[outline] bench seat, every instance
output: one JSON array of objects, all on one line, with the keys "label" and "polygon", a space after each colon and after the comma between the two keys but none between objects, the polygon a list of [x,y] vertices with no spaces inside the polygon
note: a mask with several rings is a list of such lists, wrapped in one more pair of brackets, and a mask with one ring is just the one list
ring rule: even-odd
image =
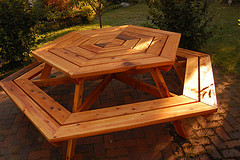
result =
[{"label": "bench seat", "polygon": [[[179,96],[175,97],[154,100],[124,105],[95,110],[76,113],[76,115],[71,115],[67,121],[70,122],[70,118],[75,120],[75,122],[61,126],[54,135],[53,142],[63,141],[65,140],[85,137],[114,132],[129,129],[151,125],[161,123],[174,121],[197,116],[202,115],[210,114],[216,112],[217,108],[208,105],[197,101],[192,99],[185,96]],[[81,120],[81,115],[83,117]]]},{"label": "bench seat", "polygon": [[[71,139],[81,138],[91,136],[102,134],[150,125],[167,122],[179,120],[186,118],[209,114],[216,112],[217,108],[208,105],[185,96],[179,96],[154,100],[147,101],[124,105],[75,113],[70,114],[61,122],[56,120],[55,116],[43,108],[46,107],[36,102],[36,98],[30,94],[27,94],[26,90],[23,86],[19,87],[20,79],[16,82],[10,81],[1,82],[1,86],[4,90],[20,109],[46,138],[50,142],[59,142]],[[61,105],[51,100],[52,108]],[[36,90],[36,85],[31,89]],[[38,96],[42,96],[40,92]]]}]

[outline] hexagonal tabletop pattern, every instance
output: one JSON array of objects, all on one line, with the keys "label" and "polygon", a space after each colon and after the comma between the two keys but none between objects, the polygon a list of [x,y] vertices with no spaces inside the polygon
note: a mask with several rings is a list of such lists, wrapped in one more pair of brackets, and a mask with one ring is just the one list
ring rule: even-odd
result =
[{"label": "hexagonal tabletop pattern", "polygon": [[143,69],[161,66],[171,66],[174,62],[180,38],[180,34],[176,33],[142,27],[130,25],[112,27],[100,29],[81,31],[75,31],[57,39],[49,44],[35,51],[34,52],[34,57],[40,61],[43,61],[56,68],[73,78],[78,78],[126,71],[132,69]]}]

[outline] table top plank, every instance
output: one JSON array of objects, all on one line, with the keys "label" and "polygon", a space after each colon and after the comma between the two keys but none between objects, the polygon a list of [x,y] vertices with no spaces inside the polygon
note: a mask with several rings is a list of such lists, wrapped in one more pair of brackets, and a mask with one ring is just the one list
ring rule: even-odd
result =
[{"label": "table top plank", "polygon": [[48,51],[54,54],[75,64],[81,66],[87,62],[89,60],[85,58],[80,55],[70,51],[66,50],[62,48],[54,48],[52,49],[51,49]]},{"label": "table top plank", "polygon": [[46,51],[39,51],[41,52],[37,52],[39,53],[35,55],[36,58],[41,60],[44,61],[47,59],[47,62],[46,63],[50,64],[50,65],[55,67],[57,69],[69,75],[74,74],[72,73],[76,73],[74,72],[80,68],[80,67],[60,57],[56,55]]},{"label": "table top plank", "polygon": [[154,38],[153,37],[150,37],[146,38],[141,38],[133,49],[140,50],[144,52],[148,49],[149,46],[152,42]]},{"label": "table top plank", "polygon": [[123,43],[123,46],[127,48],[134,48],[139,41],[141,39],[135,39],[131,40],[125,41],[125,43]]},{"label": "table top plank", "polygon": [[169,35],[167,40],[165,44],[163,49],[162,50],[161,56],[172,60],[173,62],[174,63],[176,55],[180,40],[181,35],[179,34],[172,34],[174,35]]},{"label": "table top plank", "polygon": [[122,40],[120,39],[115,38],[111,40],[113,41],[111,42],[107,45],[105,46],[106,48],[116,46],[121,46],[125,41],[126,40]]},{"label": "table top plank", "polygon": [[67,47],[75,47],[79,46],[89,40],[91,38],[88,36],[84,35],[82,36],[78,39],[74,41],[66,46],[65,45],[65,49]]},{"label": "table top plank", "polygon": [[[168,37],[169,36],[163,36],[159,37],[155,37],[149,47],[146,52],[148,54],[160,55],[163,48],[165,44]],[[160,48],[162,49],[159,49]]]},{"label": "table top plank", "polygon": [[132,25],[128,25],[128,27],[124,30],[127,31],[139,33],[145,34],[155,37],[165,35],[174,35],[179,34],[179,33],[167,31],[163,30],[150,28],[138,26]]},{"label": "table top plank", "polygon": [[94,53],[94,52],[86,50],[80,47],[69,47],[65,48],[65,49],[81,56],[87,58],[85,59],[90,59],[97,54]]},{"label": "table top plank", "polygon": [[90,66],[94,65],[103,64],[117,62],[121,62],[137,59],[148,58],[153,57],[157,57],[154,55],[145,54],[144,52],[142,53],[137,53],[133,55],[133,54],[122,55],[118,56],[111,57],[101,58],[89,60],[84,66]]},{"label": "table top plank", "polygon": [[96,45],[89,44],[87,45],[81,46],[81,48],[82,48],[89,51],[96,53],[100,52],[103,48]]},{"label": "table top plank", "polygon": [[101,28],[89,30],[78,31],[78,32],[82,32],[80,33],[84,35],[92,36],[92,37],[101,35],[102,33],[106,34],[109,33],[120,32],[124,30],[128,27],[128,25],[124,25],[122,26],[118,26],[105,28]]},{"label": "table top plank", "polygon": [[172,61],[168,59],[161,57],[153,57],[149,58],[145,58],[144,61],[142,59],[128,60],[130,61],[120,62],[110,63],[106,64],[102,64],[91,66],[82,67],[77,70],[73,75],[71,75],[72,78],[76,78],[92,76],[106,74],[121,72],[123,72],[132,69],[143,69],[150,68],[158,66],[163,66],[172,64]]},{"label": "table top plank", "polygon": [[95,55],[95,57],[94,55],[92,59],[106,58],[111,57],[115,57],[124,55],[128,55],[133,54],[142,53],[142,51],[131,49],[124,49],[120,50],[114,51],[98,54]]},{"label": "table top plank", "polygon": [[99,40],[99,38],[98,37],[95,37],[91,38],[80,45],[83,46],[89,45],[97,43]]},{"label": "table top plank", "polygon": [[109,46],[111,47],[106,47],[102,49],[102,50],[98,52],[98,55],[109,52],[112,52],[120,50],[124,50],[129,49],[123,46]]},{"label": "table top plank", "polygon": [[64,48],[64,47],[72,45],[75,41],[80,41],[86,38],[83,34],[82,36],[81,34],[76,32],[76,33],[65,40],[55,45],[54,48]]},{"label": "table top plank", "polygon": [[71,32],[59,38],[58,38],[55,40],[40,48],[34,51],[32,52],[34,53],[38,53],[36,52],[42,51],[47,49],[52,48],[58,44],[65,41],[72,36],[78,33],[76,31],[72,31],[74,32]]}]

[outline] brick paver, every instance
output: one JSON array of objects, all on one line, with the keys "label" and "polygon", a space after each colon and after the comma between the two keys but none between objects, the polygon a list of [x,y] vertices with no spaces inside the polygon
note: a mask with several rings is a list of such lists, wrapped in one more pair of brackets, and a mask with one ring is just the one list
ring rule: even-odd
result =
[{"label": "brick paver", "polygon": [[[219,159],[240,159],[240,98],[239,94],[240,86],[240,79],[231,75],[223,75],[217,72],[215,75],[215,79],[219,108],[218,112],[207,118],[200,117],[196,117],[184,120],[185,127],[190,137],[189,140],[185,140],[177,135],[172,123],[160,124],[139,128],[79,139],[77,143],[75,159],[90,160],[149,160],[172,159],[198,159],[202,160]],[[50,144],[18,109],[15,105],[4,92],[0,90],[0,160],[16,159],[23,160],[27,159],[46,160],[63,160],[65,157],[67,143],[63,142],[60,148],[55,147]],[[91,108],[94,109],[101,107],[106,107],[154,99],[155,97],[133,88],[115,80],[114,79]],[[70,110],[71,109],[74,91],[74,86],[70,84],[45,88],[45,91],[57,101]],[[174,74],[170,73],[164,74],[170,90],[175,93],[181,94],[182,87],[180,85],[176,86],[179,82]],[[84,97],[87,97],[100,81],[86,82]],[[133,76],[150,84],[155,84],[149,74],[145,74],[138,76]],[[170,85],[174,83],[174,86]]]}]

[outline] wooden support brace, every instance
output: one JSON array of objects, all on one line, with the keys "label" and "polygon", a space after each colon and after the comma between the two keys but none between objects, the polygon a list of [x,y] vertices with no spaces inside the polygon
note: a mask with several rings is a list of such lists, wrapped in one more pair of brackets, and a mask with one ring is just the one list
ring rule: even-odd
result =
[{"label": "wooden support brace", "polygon": [[49,76],[52,69],[52,67],[46,63],[45,62],[44,68],[41,74],[40,79],[47,79]]},{"label": "wooden support brace", "polygon": [[181,120],[175,120],[177,121],[173,121],[174,126],[177,132],[177,134],[186,139],[188,139],[188,136],[184,128],[183,124]]},{"label": "wooden support brace", "polygon": [[46,79],[34,80],[32,81],[36,86],[41,87],[53,86],[65,84],[74,83],[74,80],[69,77],[59,77],[57,78]]},{"label": "wooden support brace", "polygon": [[155,96],[156,97],[161,98],[161,96],[157,88],[156,87],[146,83],[138,80],[131,77],[129,77],[125,74],[117,74],[113,77],[116,79],[122,82],[132,86],[138,89],[150,94]]},{"label": "wooden support brace", "polygon": [[100,95],[103,91],[108,85],[112,79],[113,77],[113,75],[111,74],[109,75],[107,75],[104,79],[94,90],[86,99],[77,111],[84,111],[88,110],[95,101]]},{"label": "wooden support brace", "polygon": [[151,73],[154,80],[161,96],[163,98],[170,97],[170,94],[168,88],[166,84],[159,68],[154,68]]},{"label": "wooden support brace", "polygon": [[178,77],[182,84],[184,84],[184,80],[185,74],[183,70],[181,69],[183,69],[180,63],[177,59],[177,57],[173,66],[173,67],[176,72]]}]

